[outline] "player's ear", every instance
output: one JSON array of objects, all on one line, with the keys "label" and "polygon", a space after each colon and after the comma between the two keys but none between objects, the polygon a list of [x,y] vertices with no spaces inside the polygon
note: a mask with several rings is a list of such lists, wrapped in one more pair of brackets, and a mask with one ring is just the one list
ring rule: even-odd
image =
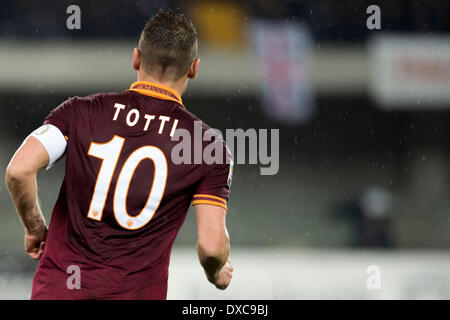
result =
[{"label": "player's ear", "polygon": [[133,55],[132,66],[134,70],[138,71],[140,67],[141,62],[140,59],[140,54],[139,49],[135,47],[133,53]]},{"label": "player's ear", "polygon": [[200,63],[200,59],[196,57],[192,63],[187,76],[188,78],[193,79],[197,76],[199,68]]}]

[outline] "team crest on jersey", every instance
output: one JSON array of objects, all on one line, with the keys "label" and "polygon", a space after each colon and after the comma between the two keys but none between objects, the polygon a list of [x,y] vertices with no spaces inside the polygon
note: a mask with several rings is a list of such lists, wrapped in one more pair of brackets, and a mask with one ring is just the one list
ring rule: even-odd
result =
[{"label": "team crest on jersey", "polygon": [[228,187],[231,187],[232,181],[233,169],[234,165],[232,161],[230,164],[229,174],[228,176],[227,183]]}]

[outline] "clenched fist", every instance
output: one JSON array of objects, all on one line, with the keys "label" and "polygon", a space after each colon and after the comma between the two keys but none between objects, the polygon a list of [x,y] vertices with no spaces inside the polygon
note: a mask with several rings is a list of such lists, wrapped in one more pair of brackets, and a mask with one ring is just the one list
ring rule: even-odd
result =
[{"label": "clenched fist", "polygon": [[36,231],[30,232],[25,231],[25,250],[32,259],[36,260],[40,259],[43,253],[44,248],[47,235],[47,226],[43,226]]}]

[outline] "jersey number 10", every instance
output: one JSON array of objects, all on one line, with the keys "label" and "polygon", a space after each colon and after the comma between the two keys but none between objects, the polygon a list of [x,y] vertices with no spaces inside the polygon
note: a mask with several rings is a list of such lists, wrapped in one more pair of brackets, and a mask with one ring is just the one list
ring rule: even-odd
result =
[{"label": "jersey number 10", "polygon": [[[132,152],[121,168],[117,181],[113,201],[113,209],[115,218],[119,225],[125,229],[134,230],[141,228],[147,224],[153,217],[160,203],[163,196],[167,179],[167,161],[163,152],[158,148],[154,146],[143,146]],[[125,139],[116,135],[109,142],[103,143],[91,143],[87,154],[103,160],[100,168],[88,212],[87,216],[93,220],[101,221],[104,208],[113,175],[115,171],[125,140]],[[145,205],[138,215],[132,217],[127,213],[126,202],[128,191],[134,172],[139,164],[143,159],[149,159],[153,161],[154,167],[154,176],[152,186]]]}]

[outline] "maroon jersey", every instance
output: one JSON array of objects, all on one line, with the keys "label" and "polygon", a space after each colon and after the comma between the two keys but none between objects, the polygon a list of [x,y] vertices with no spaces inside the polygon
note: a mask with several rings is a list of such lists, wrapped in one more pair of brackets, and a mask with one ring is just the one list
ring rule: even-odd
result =
[{"label": "maroon jersey", "polygon": [[[190,204],[212,204],[226,208],[229,193],[231,174],[230,153],[224,142],[220,142],[224,157],[220,164],[190,163],[175,164],[171,157],[172,151],[180,142],[171,139],[178,130],[184,129],[191,133],[191,141],[194,145],[194,131],[198,118],[186,110],[178,93],[172,89],[152,83],[140,81],[133,84],[129,90],[119,93],[104,93],[83,97],[75,97],[66,101],[50,113],[44,123],[56,126],[67,139],[65,177],[52,216],[44,252],[36,271],[33,282],[32,299],[165,299],[167,292],[168,269],[171,250],[175,238],[184,221]],[[203,133],[210,128],[205,123],[200,127]],[[200,142],[201,149],[206,149],[206,142]],[[80,286],[76,286],[78,274]]]}]

